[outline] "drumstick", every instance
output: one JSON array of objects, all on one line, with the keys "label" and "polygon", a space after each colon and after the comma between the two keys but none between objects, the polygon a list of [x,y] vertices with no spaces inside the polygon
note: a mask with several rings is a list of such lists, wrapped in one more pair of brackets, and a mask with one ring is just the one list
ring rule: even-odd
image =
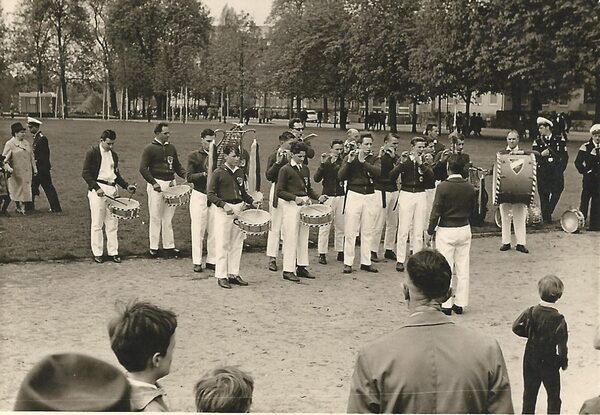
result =
[{"label": "drumstick", "polygon": [[106,194],[104,196],[118,203],[120,203],[126,206],[128,205],[126,203],[115,198]]},{"label": "drumstick", "polygon": [[130,195],[128,199],[128,203],[131,199],[131,198],[135,192],[136,191],[135,187],[134,190],[130,192]]}]

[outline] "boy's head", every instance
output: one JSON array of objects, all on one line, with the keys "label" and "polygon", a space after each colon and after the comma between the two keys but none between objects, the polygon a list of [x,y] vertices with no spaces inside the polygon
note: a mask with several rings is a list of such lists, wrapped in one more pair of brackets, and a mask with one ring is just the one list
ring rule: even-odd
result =
[{"label": "boy's head", "polygon": [[253,378],[248,374],[235,367],[228,366],[215,369],[210,372],[197,382],[194,388],[196,406],[197,412],[219,412],[240,413],[249,412],[252,402],[252,397],[254,386]]},{"label": "boy's head", "polygon": [[177,325],[177,318],[173,312],[165,310],[146,302],[135,302],[126,306],[108,325],[108,330],[111,343],[111,347],[120,363],[129,372],[153,371],[158,379],[169,374],[175,343],[175,332]]},{"label": "boy's head", "polygon": [[540,279],[538,283],[538,290],[541,300],[552,303],[556,302],[562,296],[564,288],[563,282],[555,275],[547,275]]}]

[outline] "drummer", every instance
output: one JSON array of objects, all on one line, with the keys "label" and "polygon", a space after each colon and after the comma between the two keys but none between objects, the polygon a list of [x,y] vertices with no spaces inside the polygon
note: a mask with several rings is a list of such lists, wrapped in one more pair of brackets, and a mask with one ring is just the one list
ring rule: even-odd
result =
[{"label": "drummer", "polygon": [[600,124],[594,124],[590,129],[591,137],[589,141],[581,145],[575,160],[575,165],[579,173],[583,176],[580,209],[584,217],[589,219],[588,231],[600,231]]},{"label": "drummer", "polygon": [[109,210],[105,196],[113,197],[117,195],[116,185],[126,189],[131,193],[135,192],[136,188],[135,184],[130,184],[123,179],[119,171],[117,154],[112,150],[117,137],[114,130],[104,130],[101,135],[99,144],[91,147],[88,151],[85,158],[82,175],[88,186],[88,197],[91,214],[91,247],[95,262],[100,263],[104,262],[103,254],[104,250],[102,229],[104,226],[107,242],[107,251],[113,262],[118,263],[122,262],[118,252],[118,240],[117,236],[118,226],[118,219],[112,216]]},{"label": "drummer", "polygon": [[[516,250],[526,254],[530,252],[526,247],[526,226],[527,206],[522,203],[501,203],[499,207],[501,217],[502,231],[502,244],[499,251],[507,251],[511,249],[511,222],[513,223],[516,241]],[[498,154],[531,154],[531,151],[527,151],[519,149],[520,134],[515,130],[510,130],[506,138],[507,146],[505,150],[499,152]]]},{"label": "drummer", "polygon": [[159,257],[159,240],[162,232],[162,240],[163,248],[169,257],[179,257],[180,251],[175,248],[172,220],[176,208],[166,204],[162,196],[162,191],[175,185],[175,173],[182,178],[186,178],[186,173],[179,161],[176,148],[169,142],[170,136],[170,131],[167,123],[161,122],[154,129],[155,136],[152,142],[145,147],[142,154],[139,172],[147,182],[148,203],[150,219],[149,230],[149,236],[150,246],[149,253],[151,257],[155,258]]},{"label": "drummer", "polygon": [[310,198],[324,202],[328,197],[324,195],[320,196],[312,189],[309,169],[303,162],[306,156],[308,146],[300,140],[292,143],[290,150],[291,158],[289,162],[279,170],[276,189],[276,195],[279,199],[279,205],[282,210],[282,215],[285,219],[282,224],[283,252],[283,279],[294,282],[300,282],[299,278],[316,278],[306,269],[309,264],[308,249],[308,241],[309,227],[300,224],[300,210],[301,206],[310,204]]},{"label": "drummer", "polygon": [[246,176],[242,169],[238,167],[240,163],[240,151],[239,146],[231,145],[224,145],[223,152],[225,159],[224,164],[215,170],[208,185],[207,196],[211,204],[210,208],[214,222],[216,259],[215,276],[220,287],[230,289],[232,284],[243,286],[249,285],[239,274],[240,263],[243,245],[244,235],[238,226],[234,225],[234,218],[242,212],[245,203],[258,207],[260,201],[256,201],[246,192]]}]

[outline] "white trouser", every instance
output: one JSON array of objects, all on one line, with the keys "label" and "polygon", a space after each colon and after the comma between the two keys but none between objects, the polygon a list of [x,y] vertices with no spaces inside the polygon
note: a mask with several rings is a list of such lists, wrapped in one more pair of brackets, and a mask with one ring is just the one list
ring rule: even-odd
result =
[{"label": "white trouser", "polygon": [[281,203],[282,199],[278,199],[278,207],[273,207],[274,193],[275,193],[276,183],[272,183],[269,196],[269,210],[271,221],[270,228],[268,232],[266,255],[275,258],[278,256],[280,239],[281,239],[282,223],[282,212]]},{"label": "white trouser", "polygon": [[[95,190],[88,191],[88,196],[91,214],[91,248],[94,256],[102,256],[104,251],[103,240],[103,234],[102,229],[104,225],[107,241],[107,253],[111,256],[118,255],[118,240],[117,236],[118,226],[118,219],[112,216],[108,208],[107,199],[99,197]],[[106,195],[113,197],[116,195],[116,187],[100,184],[99,185]]]},{"label": "white trouser", "polygon": [[[216,259],[215,270],[215,278],[226,278],[230,275],[239,275],[239,271],[243,245],[245,236],[239,227],[233,223],[235,215],[227,215],[223,208],[220,208],[215,205],[211,205],[210,210],[212,210],[212,216],[214,223],[215,235],[215,255]],[[237,216],[243,210],[244,202],[233,205],[229,205]]]},{"label": "white trouser", "polygon": [[423,247],[423,240],[425,228],[425,219],[426,199],[425,192],[418,192],[414,193],[400,190],[398,202],[398,211],[399,218],[396,256],[397,254],[397,262],[404,263],[406,258],[406,252],[407,240],[410,232],[411,245],[413,246],[413,253],[420,251]]},{"label": "white trouser", "polygon": [[471,231],[469,224],[461,227],[438,227],[436,233],[436,248],[446,259],[455,273],[456,277],[456,282],[455,295],[441,305],[445,308],[451,308],[453,304],[463,307],[468,306],[469,293],[470,261]]},{"label": "white trouser", "polygon": [[426,229],[429,223],[435,197],[436,188],[432,188],[434,189],[425,189],[426,204],[425,217],[425,229]]},{"label": "white trouser", "polygon": [[[162,193],[154,190],[152,185],[148,183],[147,188],[149,212],[150,216],[149,233],[150,249],[154,250],[158,250],[161,233],[162,233],[162,244],[164,249],[170,249],[175,248],[172,221],[176,208],[171,206],[167,205],[163,197]],[[156,179],[162,190],[167,189],[175,181],[165,181]]]},{"label": "white trouser", "polygon": [[308,249],[308,245],[309,227],[300,223],[300,217],[299,212],[301,207],[297,205],[294,201],[286,201],[279,198],[279,206],[282,210],[282,214],[285,219],[282,224],[281,230],[283,239],[283,272],[296,272],[296,265],[301,266],[309,266]]},{"label": "white trouser", "polygon": [[329,238],[331,227],[333,225],[335,234],[334,243],[334,248],[337,253],[343,251],[344,235],[344,227],[343,202],[344,196],[329,196],[327,200],[323,204],[332,207],[332,223],[329,225],[319,227],[318,240],[318,254],[327,254],[328,250]]},{"label": "white trouser", "polygon": [[207,228],[207,250],[206,263],[209,263],[215,265],[216,261],[216,251],[214,219],[214,214],[213,210],[209,208],[208,210],[207,219],[208,223]]},{"label": "white trouser", "polygon": [[208,210],[207,201],[207,196],[199,191],[193,190],[191,195],[190,204],[191,231],[192,253],[193,265],[202,265],[203,240],[207,227]]},{"label": "white trouser", "polygon": [[376,198],[376,194],[362,194],[350,190],[347,192],[346,199],[344,217],[344,232],[345,236],[344,249],[344,264],[349,266],[353,265],[355,254],[355,245],[356,237],[361,234],[360,265],[371,265],[371,248],[379,245],[374,243],[375,235],[375,222],[378,211]]},{"label": "white trouser", "polygon": [[[501,216],[502,228],[502,244],[511,244],[511,222],[513,223],[517,245],[526,245],[526,225],[527,205],[518,203],[516,204],[506,203],[502,203],[499,207]],[[512,218],[509,216],[512,210]]]},{"label": "white trouser", "polygon": [[382,232],[385,228],[384,239],[384,250],[392,250],[395,248],[398,223],[398,218],[397,207],[398,191],[392,192],[386,192],[386,208],[383,207],[382,194],[381,190],[375,190],[378,210],[375,222],[375,235],[374,244],[371,249],[376,253],[378,250],[379,244]]}]

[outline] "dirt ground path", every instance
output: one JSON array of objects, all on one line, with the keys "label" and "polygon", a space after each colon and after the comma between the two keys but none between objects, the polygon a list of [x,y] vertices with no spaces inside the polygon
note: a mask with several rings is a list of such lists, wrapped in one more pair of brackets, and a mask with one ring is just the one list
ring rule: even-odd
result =
[{"label": "dirt ground path", "polygon": [[[203,372],[220,364],[235,364],[252,373],[256,382],[253,408],[254,412],[344,412],[356,353],[359,348],[401,325],[408,315],[400,287],[404,274],[395,273],[392,262],[379,264],[380,274],[372,274],[356,271],[350,276],[342,275],[340,263],[332,261],[326,266],[316,264],[316,251],[311,250],[311,268],[318,278],[298,285],[283,281],[280,274],[266,271],[265,255],[258,253],[244,253],[242,271],[251,286],[225,290],[218,288],[214,279],[196,280],[189,260],[126,260],[120,265],[109,263],[98,265],[87,262],[13,264],[0,266],[0,349],[4,372],[0,379],[0,411],[10,410],[21,380],[34,363],[46,354],[67,351],[88,353],[118,365],[107,340],[106,325],[113,312],[115,300],[144,299],[174,310],[179,316],[178,340],[171,374],[163,380],[173,411],[193,411],[192,386]],[[511,323],[522,310],[538,301],[536,283],[541,276],[552,273],[562,277],[566,292],[557,307],[566,317],[569,329],[569,369],[562,374],[563,413],[577,413],[584,399],[600,394],[600,352],[592,349],[592,340],[598,320],[599,260],[600,234],[587,233],[578,235],[553,232],[528,235],[528,245],[532,254],[524,255],[514,251],[499,253],[500,237],[474,239],[471,260],[471,305],[464,315],[450,317],[459,324],[477,329],[499,340],[507,362],[512,387],[515,410],[520,412],[522,388],[521,362],[525,342],[511,333]],[[545,392],[540,392],[538,412],[545,411]]]}]

